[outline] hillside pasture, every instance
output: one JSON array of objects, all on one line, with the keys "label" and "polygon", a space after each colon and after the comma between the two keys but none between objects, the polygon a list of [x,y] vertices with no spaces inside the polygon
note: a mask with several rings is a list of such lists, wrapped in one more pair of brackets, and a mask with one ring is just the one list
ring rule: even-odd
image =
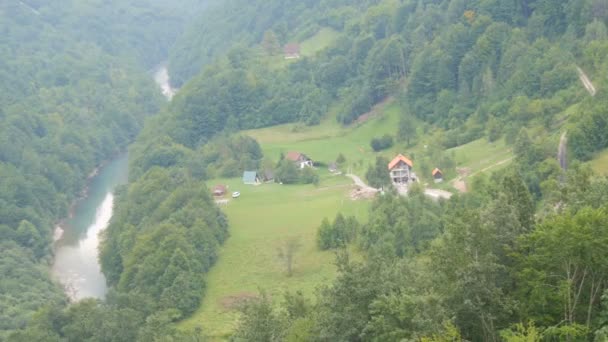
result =
[{"label": "hillside pasture", "polygon": [[[261,288],[276,301],[281,300],[283,292],[300,290],[308,296],[312,296],[316,287],[330,282],[335,276],[334,252],[320,252],[316,246],[316,230],[325,216],[332,220],[338,212],[348,215],[354,215],[364,222],[370,201],[353,201],[348,197],[353,188],[352,181],[344,176],[335,176],[321,170],[321,182],[319,186],[307,185],[284,185],[273,183],[257,185],[243,185],[240,179],[218,179],[207,182],[210,189],[217,184],[227,185],[229,190],[225,198],[229,200],[227,204],[221,206],[229,219],[231,235],[221,250],[217,264],[212,268],[207,277],[207,289],[202,305],[192,317],[180,323],[181,328],[190,330],[200,326],[206,334],[219,339],[226,338],[233,330],[237,322],[239,302],[257,294]],[[293,276],[288,277],[283,263],[278,256],[277,250],[286,240],[296,238],[302,244],[295,257]],[[234,200],[229,195],[236,190],[242,194]]]},{"label": "hillside pasture", "polygon": [[593,160],[589,162],[589,164],[592,169],[597,175],[604,176],[608,176],[608,148],[597,155]]}]

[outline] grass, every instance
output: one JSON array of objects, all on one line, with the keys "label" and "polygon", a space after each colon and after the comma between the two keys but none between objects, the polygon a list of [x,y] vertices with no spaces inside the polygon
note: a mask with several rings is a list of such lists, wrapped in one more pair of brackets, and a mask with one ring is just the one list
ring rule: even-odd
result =
[{"label": "grass", "polygon": [[[244,186],[239,179],[218,179],[207,182],[210,188],[217,184],[227,184],[231,191],[241,191],[241,197],[230,201],[223,209],[229,218],[231,236],[221,249],[218,261],[208,274],[207,291],[199,310],[190,318],[180,323],[180,328],[189,330],[201,326],[204,332],[218,340],[226,339],[238,322],[238,313],[226,307],[226,301],[241,296],[255,295],[262,288],[275,300],[280,300],[285,289],[302,291],[310,297],[318,286],[330,282],[335,276],[334,256],[332,252],[321,252],[316,249],[316,231],[323,217],[333,218],[338,212],[348,215],[356,215],[362,222],[366,219],[370,201],[353,201],[348,197],[353,181],[343,176],[332,176],[324,169],[320,169],[321,181],[320,186],[266,184],[258,186]],[[318,162],[328,163],[335,160],[340,152],[346,157],[349,171],[362,176],[378,154],[390,158],[399,153],[422,156],[424,152],[423,142],[415,147],[407,149],[398,144],[389,150],[374,154],[369,145],[372,138],[396,133],[402,109],[397,101],[388,101],[373,110],[377,113],[364,123],[344,127],[335,120],[337,108],[333,108],[321,125],[311,127],[289,124],[242,132],[257,139],[266,157],[275,163],[281,154],[292,150],[304,153]],[[494,169],[492,165],[511,157],[511,151],[503,141],[491,143],[481,139],[448,151],[453,154],[458,166],[471,168],[471,172]],[[277,257],[277,248],[287,239],[293,237],[300,239],[302,246],[296,257],[294,276],[287,277],[284,266]],[[446,187],[450,184],[444,183],[438,186]]]},{"label": "grass", "polygon": [[313,36],[304,41],[300,43],[301,50],[301,54],[308,57],[313,56],[318,52],[331,45],[339,35],[339,32],[331,28],[326,28],[321,29]]},{"label": "grass", "polygon": [[[300,52],[302,56],[308,57],[312,57],[318,52],[324,49],[332,44],[338,36],[339,32],[331,28],[321,28],[316,34],[300,43]],[[265,54],[261,54],[259,58],[263,58],[266,64],[270,66],[274,70],[285,68],[291,63],[298,61],[298,59],[285,60],[281,48],[281,53],[275,56],[268,56]]]},{"label": "grass", "polygon": [[603,176],[608,176],[608,148],[597,155],[593,160],[589,162],[589,164],[594,172],[598,175]]},{"label": "grass", "polygon": [[453,153],[457,166],[463,168],[468,168],[473,173],[493,171],[508,163],[507,161],[514,157],[511,148],[506,145],[504,139],[493,142],[489,142],[486,138],[482,138],[460,146],[447,150],[449,153]]},{"label": "grass", "polygon": [[[335,276],[334,256],[332,252],[322,252],[316,249],[316,231],[323,217],[333,218],[338,211],[348,215],[355,215],[363,221],[367,214],[368,201],[352,201],[348,196],[353,181],[343,176],[333,176],[324,171],[321,177],[321,184],[317,187],[310,185],[290,185],[268,184],[257,186],[243,185],[239,179],[223,179],[208,181],[210,187],[219,183],[228,185],[230,190],[242,192],[238,199],[233,199],[223,208],[230,221],[230,237],[222,248],[217,263],[208,274],[207,292],[200,308],[192,317],[180,323],[180,328],[190,330],[200,325],[206,333],[217,339],[224,339],[233,331],[239,313],[226,307],[226,301],[236,297],[256,294],[259,289],[264,289],[273,299],[278,300],[286,289],[303,291],[306,295],[311,296],[317,286],[331,281]],[[293,277],[287,277],[284,266],[277,256],[277,249],[287,238],[297,237],[302,245],[296,256]]]},{"label": "grass", "polygon": [[397,103],[393,102],[382,108],[376,109],[383,114],[370,118],[366,123],[344,127],[339,124],[331,114],[320,126],[304,127],[293,124],[282,125],[263,129],[246,131],[244,133],[258,140],[262,147],[265,156],[276,162],[281,154],[292,150],[306,154],[314,160],[326,163],[334,161],[341,152],[346,158],[348,169],[362,177],[369,164],[374,163],[376,155],[383,155],[390,159],[397,153],[406,153],[402,146],[398,144],[390,149],[377,154],[370,148],[370,141],[375,137],[379,137],[385,134],[396,135],[401,109]]}]

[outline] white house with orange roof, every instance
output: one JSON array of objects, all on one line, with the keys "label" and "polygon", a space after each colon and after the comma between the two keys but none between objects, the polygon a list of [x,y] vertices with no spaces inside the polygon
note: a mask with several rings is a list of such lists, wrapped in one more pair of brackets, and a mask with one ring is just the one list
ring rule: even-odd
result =
[{"label": "white house with orange roof", "polygon": [[416,182],[416,176],[412,169],[413,169],[413,163],[410,159],[406,157],[401,154],[399,154],[388,164],[388,168],[392,182],[396,185],[406,185],[412,182]]}]

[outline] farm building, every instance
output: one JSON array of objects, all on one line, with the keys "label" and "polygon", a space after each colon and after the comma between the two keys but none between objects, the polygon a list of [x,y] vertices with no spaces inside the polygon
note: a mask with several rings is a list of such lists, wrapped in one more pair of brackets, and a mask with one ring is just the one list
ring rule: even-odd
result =
[{"label": "farm building", "polygon": [[434,178],[435,183],[439,183],[443,181],[443,174],[441,170],[437,168],[435,168],[432,172],[433,180]]},{"label": "farm building", "polygon": [[299,59],[300,57],[300,46],[301,45],[292,43],[293,44],[287,44],[284,48],[284,58],[287,59]]},{"label": "farm building", "polygon": [[224,196],[227,191],[227,186],[219,184],[213,188],[213,195],[217,197]]},{"label": "farm building", "polygon": [[242,179],[244,184],[251,185],[256,185],[260,183],[260,177],[259,177],[257,172],[255,171],[246,171],[243,173],[243,177]]},{"label": "farm building", "polygon": [[388,164],[388,168],[392,182],[397,185],[407,184],[416,180],[415,173],[412,171],[413,167],[413,162],[409,159],[403,155],[399,154]]},{"label": "farm building", "polygon": [[305,168],[306,167],[313,167],[313,163],[312,159],[301,153],[293,151],[287,153],[285,157],[285,159],[289,160],[295,163],[301,169]]}]

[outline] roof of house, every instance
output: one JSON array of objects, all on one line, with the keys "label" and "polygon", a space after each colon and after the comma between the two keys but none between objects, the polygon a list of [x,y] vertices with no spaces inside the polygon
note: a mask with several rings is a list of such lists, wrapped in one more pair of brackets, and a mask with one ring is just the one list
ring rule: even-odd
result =
[{"label": "roof of house", "polygon": [[436,168],[432,171],[432,175],[434,176],[439,173],[440,174],[442,175],[443,174],[441,170],[437,168]]},{"label": "roof of house", "polygon": [[285,45],[284,49],[284,53],[287,55],[292,55],[301,53],[300,52],[300,45],[295,43],[293,43]]},{"label": "roof of house", "polygon": [[213,190],[214,194],[216,192],[226,192],[227,188],[227,186],[225,185],[219,184],[214,186]]},{"label": "roof of house", "polygon": [[290,151],[285,155],[285,159],[293,161],[299,161],[301,158],[306,159],[307,159],[307,157],[301,153],[294,151]]},{"label": "roof of house", "polygon": [[256,171],[244,171],[243,176],[243,182],[246,183],[256,183],[258,178],[257,173]]},{"label": "roof of house", "polygon": [[392,169],[402,161],[402,162],[406,163],[409,167],[413,167],[413,163],[411,160],[404,156],[400,154],[399,153],[388,165],[388,169],[390,170]]},{"label": "roof of house", "polygon": [[331,162],[328,166],[329,169],[332,170],[330,169],[336,170],[337,168],[337,163],[335,162]]}]

